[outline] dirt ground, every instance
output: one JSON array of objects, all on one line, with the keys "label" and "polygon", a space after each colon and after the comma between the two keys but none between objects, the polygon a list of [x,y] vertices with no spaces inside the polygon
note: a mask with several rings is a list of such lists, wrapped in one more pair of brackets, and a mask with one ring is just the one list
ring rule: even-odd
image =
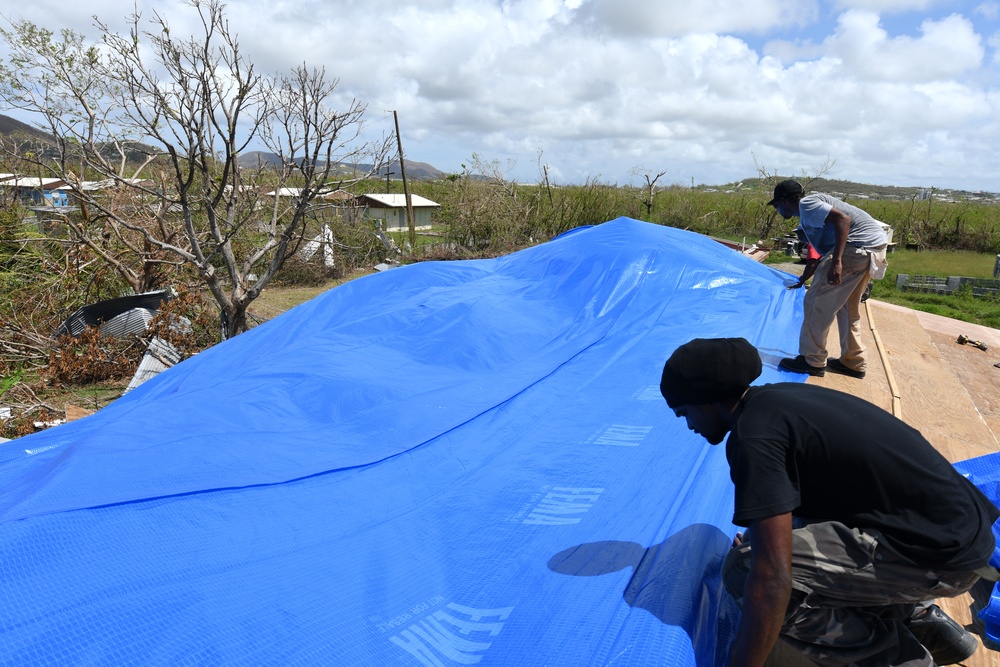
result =
[{"label": "dirt ground", "polygon": [[800,275],[804,272],[805,264],[803,263],[795,263],[790,262],[786,263],[780,263],[768,264],[769,267],[795,275]]}]

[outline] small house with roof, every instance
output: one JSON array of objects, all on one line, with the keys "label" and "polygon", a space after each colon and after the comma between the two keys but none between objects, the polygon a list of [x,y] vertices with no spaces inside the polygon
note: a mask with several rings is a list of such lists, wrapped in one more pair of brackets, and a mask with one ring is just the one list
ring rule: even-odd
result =
[{"label": "small house with roof", "polygon": [[62,207],[69,205],[67,193],[59,188],[66,185],[65,181],[57,178],[49,178],[31,177],[9,173],[0,174],[0,190],[8,201],[19,201],[26,206],[39,206]]},{"label": "small house with roof", "polygon": [[[367,209],[368,218],[381,220],[386,231],[403,231],[409,228],[407,213],[406,194],[368,194],[360,195],[356,198],[359,207]],[[441,208],[439,204],[418,195],[410,195],[411,203],[413,209],[415,229],[422,230],[431,229],[433,213],[436,209]]]}]

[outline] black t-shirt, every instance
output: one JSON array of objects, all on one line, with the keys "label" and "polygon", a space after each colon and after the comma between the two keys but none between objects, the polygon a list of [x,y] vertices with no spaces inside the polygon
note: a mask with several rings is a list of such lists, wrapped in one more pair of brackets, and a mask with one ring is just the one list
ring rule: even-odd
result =
[{"label": "black t-shirt", "polygon": [[974,569],[986,564],[994,549],[992,526],[1000,511],[916,431],[884,410],[854,396],[812,385],[787,383],[752,387],[744,397],[736,423],[725,445],[736,494],[733,523],[746,526],[750,521],[789,512],[804,519],[838,521],[848,526],[878,530],[885,545],[911,563],[957,570]]}]

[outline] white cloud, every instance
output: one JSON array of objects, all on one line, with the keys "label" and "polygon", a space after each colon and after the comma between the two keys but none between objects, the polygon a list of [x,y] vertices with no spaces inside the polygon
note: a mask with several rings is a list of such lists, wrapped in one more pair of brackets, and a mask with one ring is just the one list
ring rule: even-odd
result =
[{"label": "white cloud", "polygon": [[976,6],[973,13],[986,19],[992,21],[994,21],[1000,18],[1000,3],[992,1],[984,2]]},{"label": "white cloud", "polygon": [[924,11],[936,6],[949,5],[949,0],[836,0],[835,5],[839,10],[859,10],[875,12],[893,12],[916,11]]},{"label": "white cloud", "polygon": [[579,9],[579,20],[586,22],[595,30],[622,35],[656,37],[675,37],[693,33],[762,33],[777,27],[802,26],[818,17],[819,3],[815,0],[691,0],[687,2],[649,2],[645,0],[584,0]]},{"label": "white cloud", "polygon": [[775,58],[784,63],[793,63],[800,60],[814,60],[820,58],[824,52],[824,46],[808,41],[794,42],[786,40],[772,40],[764,44],[763,52],[767,55]]},{"label": "white cloud", "polygon": [[913,38],[908,36],[890,37],[880,25],[878,14],[864,11],[848,11],[840,17],[836,31],[824,44],[829,54],[842,60],[849,73],[868,79],[891,81],[919,81],[959,76],[980,66],[984,55],[981,40],[970,21],[956,14],[937,21],[925,21],[920,25],[921,37]]},{"label": "white cloud", "polygon": [[[996,73],[971,17],[984,22],[999,5],[890,0],[846,1],[838,5],[816,0],[695,0],[687,3],[634,0],[370,0],[355,2],[229,0],[227,13],[246,53],[263,73],[286,72],[302,61],[340,79],[340,93],[367,102],[374,131],[392,131],[391,110],[397,110],[407,155],[453,172],[476,151],[488,159],[517,158],[516,177],[534,181],[539,149],[555,182],[580,182],[590,176],[622,181],[636,164],[667,171],[664,181],[722,183],[755,173],[754,158],[783,173],[795,173],[834,158],[837,177],[886,183],[966,184],[1000,190],[1000,170],[989,147],[1000,142],[1000,93],[988,83]],[[106,18],[125,15],[120,4],[98,0],[84,8],[41,0],[24,6],[25,17],[55,29],[54,20],[89,29],[91,12]],[[176,2],[162,6],[177,31],[192,26],[190,10]],[[890,34],[879,22],[887,12],[909,12],[898,25],[920,25],[908,34]],[[959,15],[929,17],[944,8]],[[1000,40],[990,35],[991,56]]]}]

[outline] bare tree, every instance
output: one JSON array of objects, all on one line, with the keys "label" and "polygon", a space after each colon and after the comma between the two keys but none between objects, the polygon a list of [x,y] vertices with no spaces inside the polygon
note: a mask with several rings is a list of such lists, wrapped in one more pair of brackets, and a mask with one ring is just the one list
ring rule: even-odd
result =
[{"label": "bare tree", "polygon": [[[768,168],[751,151],[758,177],[758,181],[761,192],[758,196],[762,201],[769,201],[777,183],[786,178],[779,175],[777,171],[769,172]],[[803,169],[798,177],[804,189],[808,191],[815,181],[821,179],[833,170],[837,161],[828,155],[822,163],[812,166],[811,173]],[[766,205],[762,205],[761,211],[761,225],[758,236],[762,239],[768,238],[772,232],[773,226],[777,219],[776,210]]]},{"label": "bare tree", "polygon": [[462,177],[456,181],[458,197],[453,220],[449,227],[449,236],[451,240],[478,252],[510,250],[530,241],[533,235],[533,219],[538,207],[539,193],[527,197],[508,173],[517,165],[515,161],[508,159],[505,166],[498,160],[489,160],[473,152],[469,166],[463,165]]},{"label": "bare tree", "polygon": [[630,172],[631,175],[642,175],[645,180],[645,185],[641,191],[640,200],[646,210],[646,219],[651,221],[651,213],[655,197],[657,193],[656,184],[659,179],[666,174],[666,171],[660,171],[655,176],[651,176],[652,172],[640,166],[636,166]]},{"label": "bare tree", "polygon": [[[166,19],[156,11],[147,23],[136,13],[123,34],[94,18],[101,39],[92,45],[81,35],[64,29],[59,37],[27,21],[9,21],[1,33],[11,53],[0,65],[0,97],[15,108],[33,112],[52,143],[26,152],[23,144],[8,141],[0,145],[3,154],[31,164],[40,173],[65,180],[81,210],[67,219],[70,237],[112,267],[129,287],[138,292],[158,286],[180,267],[192,267],[221,308],[224,337],[247,329],[247,308],[273,278],[303,236],[316,199],[367,176],[348,172],[340,165],[359,162],[364,154],[376,169],[382,165],[389,141],[361,142],[365,105],[355,100],[342,110],[331,108],[338,81],[303,64],[285,76],[261,76],[241,50],[219,0],[181,0],[199,14],[202,31],[185,39],[172,33]],[[244,166],[239,158],[256,145],[276,154],[278,165]]]}]

